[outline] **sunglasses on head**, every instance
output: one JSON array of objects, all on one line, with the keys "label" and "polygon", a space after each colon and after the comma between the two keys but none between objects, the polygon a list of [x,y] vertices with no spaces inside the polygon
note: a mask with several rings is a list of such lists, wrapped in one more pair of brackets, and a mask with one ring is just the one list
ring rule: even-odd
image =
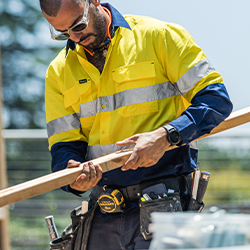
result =
[{"label": "sunglasses on head", "polygon": [[61,32],[56,30],[51,24],[49,25],[50,27],[51,38],[54,40],[60,40],[58,41],[65,40],[69,39],[71,31],[72,32],[77,33],[81,32],[88,27],[89,17],[88,13],[89,5],[89,0],[86,0],[83,17],[82,18],[81,20],[67,31]]}]

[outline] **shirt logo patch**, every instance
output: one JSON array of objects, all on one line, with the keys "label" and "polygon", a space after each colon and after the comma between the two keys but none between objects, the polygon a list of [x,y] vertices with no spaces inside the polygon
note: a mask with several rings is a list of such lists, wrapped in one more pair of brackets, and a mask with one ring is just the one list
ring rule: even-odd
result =
[{"label": "shirt logo patch", "polygon": [[82,84],[87,82],[89,80],[85,79],[81,79],[80,81],[79,79],[79,84]]}]

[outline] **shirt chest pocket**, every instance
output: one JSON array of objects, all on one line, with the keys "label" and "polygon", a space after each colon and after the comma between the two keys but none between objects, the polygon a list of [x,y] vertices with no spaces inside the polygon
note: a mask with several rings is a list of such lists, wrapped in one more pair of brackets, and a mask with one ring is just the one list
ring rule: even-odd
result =
[{"label": "shirt chest pocket", "polygon": [[156,92],[155,81],[156,75],[154,62],[144,62],[135,64],[117,68],[112,71],[112,78],[115,83],[116,92],[115,96],[116,104],[116,108],[118,109],[118,113],[123,117],[127,117],[145,114],[148,114],[154,112],[158,112],[157,91]]},{"label": "shirt chest pocket", "polygon": [[92,95],[91,94],[91,83],[90,79],[86,79],[86,82],[85,82],[81,84],[78,82],[72,87],[68,89],[63,92],[64,100],[64,104],[65,108],[67,108],[72,107],[76,113],[78,113],[80,109],[80,105],[84,102],[86,102],[91,99]]}]

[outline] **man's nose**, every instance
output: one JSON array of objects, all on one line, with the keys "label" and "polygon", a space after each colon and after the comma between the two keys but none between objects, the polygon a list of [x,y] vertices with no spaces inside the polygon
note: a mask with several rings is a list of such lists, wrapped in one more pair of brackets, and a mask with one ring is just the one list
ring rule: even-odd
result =
[{"label": "man's nose", "polygon": [[81,31],[80,33],[71,32],[70,35],[70,39],[77,43],[79,42],[82,35]]}]

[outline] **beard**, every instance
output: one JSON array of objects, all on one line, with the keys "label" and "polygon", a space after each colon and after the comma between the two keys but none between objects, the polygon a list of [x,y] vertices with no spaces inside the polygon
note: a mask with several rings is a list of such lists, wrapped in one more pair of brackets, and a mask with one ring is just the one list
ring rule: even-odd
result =
[{"label": "beard", "polygon": [[88,46],[83,46],[87,49],[90,50],[94,50],[98,48],[102,44],[105,39],[107,30],[107,23],[105,18],[100,13],[98,9],[99,8],[94,7],[93,9],[92,7],[93,19],[93,27],[94,31],[93,33],[89,33],[81,37],[79,42],[77,43],[80,45],[81,45],[80,43],[91,36],[93,36],[95,37],[94,41],[87,45]]}]

